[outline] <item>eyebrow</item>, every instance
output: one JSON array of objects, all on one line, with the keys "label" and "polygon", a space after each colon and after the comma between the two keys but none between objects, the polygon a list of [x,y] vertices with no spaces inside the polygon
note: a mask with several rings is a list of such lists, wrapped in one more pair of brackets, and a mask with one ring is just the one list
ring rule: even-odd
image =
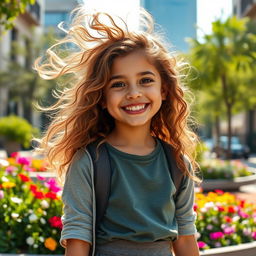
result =
[{"label": "eyebrow", "polygon": [[[144,71],[142,72],[141,72],[137,74],[138,76],[147,75],[151,75],[156,76],[153,72],[149,71]],[[123,75],[115,75],[111,77],[110,77],[109,81],[116,79],[125,78],[125,76]]]}]

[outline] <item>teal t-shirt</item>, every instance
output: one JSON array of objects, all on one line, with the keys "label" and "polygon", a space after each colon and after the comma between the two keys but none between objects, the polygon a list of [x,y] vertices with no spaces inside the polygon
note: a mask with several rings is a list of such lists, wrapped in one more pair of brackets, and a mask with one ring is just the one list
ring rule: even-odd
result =
[{"label": "teal t-shirt", "polygon": [[[175,209],[176,207],[173,199],[173,195],[176,190],[170,175],[167,162],[164,151],[159,141],[157,141],[156,147],[152,153],[142,156],[130,154],[120,151],[109,144],[106,145],[109,151],[112,170],[111,190],[107,209],[102,221],[97,231],[97,235],[96,244],[102,244],[110,241],[122,239],[139,242],[149,242],[165,240],[172,240],[176,238],[178,234],[178,226]],[[191,210],[193,203],[193,186],[190,186],[190,190],[184,189],[187,198],[185,203],[181,201],[181,214],[185,216],[183,228],[181,228],[181,234],[195,234],[194,219],[194,214]],[[185,188],[189,187],[185,183]]]}]

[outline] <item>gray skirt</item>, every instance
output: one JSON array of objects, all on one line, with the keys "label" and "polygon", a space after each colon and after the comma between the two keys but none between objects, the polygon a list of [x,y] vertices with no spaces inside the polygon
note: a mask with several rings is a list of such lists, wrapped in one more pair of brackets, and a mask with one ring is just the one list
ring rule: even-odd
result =
[{"label": "gray skirt", "polygon": [[172,256],[171,249],[170,250],[171,243],[170,241],[148,242],[134,242],[122,240],[117,240],[119,241],[115,241],[105,244],[96,246],[96,252],[95,256]]}]

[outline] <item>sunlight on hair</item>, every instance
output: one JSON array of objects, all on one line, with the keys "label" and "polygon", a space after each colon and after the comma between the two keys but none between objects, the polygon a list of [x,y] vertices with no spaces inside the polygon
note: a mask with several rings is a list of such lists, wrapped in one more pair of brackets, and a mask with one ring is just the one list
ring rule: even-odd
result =
[{"label": "sunlight on hair", "polygon": [[[139,14],[140,0],[127,0],[129,1],[111,0],[106,1],[98,0],[84,0],[84,5],[86,9],[92,9],[97,11],[108,12],[109,14],[121,17],[126,23],[129,29],[134,31],[138,29],[139,27]],[[120,21],[116,24],[122,27],[123,27],[124,24],[120,23]]]}]

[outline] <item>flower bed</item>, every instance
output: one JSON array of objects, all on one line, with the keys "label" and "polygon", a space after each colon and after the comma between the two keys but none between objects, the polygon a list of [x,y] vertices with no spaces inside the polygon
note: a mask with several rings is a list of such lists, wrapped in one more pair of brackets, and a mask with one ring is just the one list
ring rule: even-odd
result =
[{"label": "flower bed", "polygon": [[[13,253],[48,254],[52,255],[65,253],[58,243],[62,226],[60,217],[62,213],[62,204],[60,200],[60,189],[53,178],[45,178],[41,176],[37,176],[34,182],[28,175],[34,172],[32,161],[26,158],[22,158],[17,155],[7,160],[0,160],[0,253]],[[196,198],[195,210],[198,216],[196,224],[199,233],[198,238],[198,244],[200,249],[208,253],[207,249],[223,247],[256,241],[256,206],[248,203],[242,200],[236,199],[234,195],[220,191],[216,191],[207,194],[197,193]]]},{"label": "flower bed", "polygon": [[210,192],[207,194],[197,193],[196,197],[195,210],[198,214],[196,224],[199,235],[198,240],[199,249],[203,250],[211,248],[215,248],[251,242],[256,240],[256,206],[254,205],[238,199],[230,193],[225,193],[221,190],[214,192]]},{"label": "flower bed", "polygon": [[220,179],[231,180],[235,178],[249,176],[254,174],[247,166],[240,161],[239,160],[235,160],[229,161],[217,159],[208,159],[203,161],[200,165],[200,168],[204,179]]},{"label": "flower bed", "polygon": [[256,183],[256,174],[254,169],[248,167],[240,161],[238,160],[229,161],[216,159],[208,159],[203,161],[200,165],[203,178],[203,181],[201,185],[204,191],[212,191],[216,189],[221,189],[226,191],[237,190],[242,186],[251,184]]},{"label": "flower bed", "polygon": [[55,179],[45,179],[39,175],[36,182],[32,181],[29,176],[29,172],[33,171],[33,164],[29,159],[18,157],[5,160],[0,160],[0,244],[0,252],[5,253],[17,253],[52,254],[62,254],[64,249],[60,247],[58,242],[62,225],[60,217],[62,213],[62,204],[60,200],[60,189],[56,183]]}]

